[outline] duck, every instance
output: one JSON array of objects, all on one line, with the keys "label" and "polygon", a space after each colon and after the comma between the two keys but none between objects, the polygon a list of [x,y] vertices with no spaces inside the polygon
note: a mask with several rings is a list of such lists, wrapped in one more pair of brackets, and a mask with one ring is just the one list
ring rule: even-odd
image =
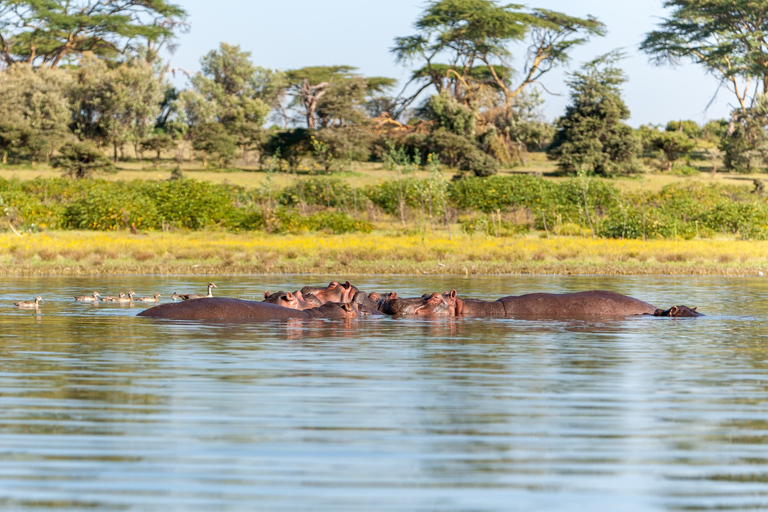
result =
[{"label": "duck", "polygon": [[125,294],[121,291],[118,296],[109,296],[103,297],[101,298],[102,302],[121,302],[121,299],[125,298]]},{"label": "duck", "polygon": [[117,302],[122,303],[132,303],[133,301],[133,295],[136,293],[133,291],[129,291],[127,297],[126,295],[121,293],[121,297],[118,298]]},{"label": "duck", "polygon": [[155,303],[159,302],[159,297],[161,297],[160,293],[155,292],[153,297],[140,297],[133,300],[136,302],[151,302]]},{"label": "duck", "polygon": [[79,296],[75,296],[75,301],[90,302],[96,302],[99,300],[100,294],[96,291],[94,291],[92,295]]},{"label": "duck", "polygon": [[176,292],[175,291],[171,297],[171,300],[175,302],[176,301],[181,299],[180,295]]},{"label": "duck", "polygon": [[41,296],[37,295],[33,301],[22,301],[14,303],[14,307],[15,306],[21,309],[38,309],[39,305],[39,302],[44,302]]},{"label": "duck", "polygon": [[209,298],[213,297],[212,292],[212,288],[218,287],[213,283],[208,283],[208,295],[190,294],[183,294],[178,296],[185,301],[190,299]]}]

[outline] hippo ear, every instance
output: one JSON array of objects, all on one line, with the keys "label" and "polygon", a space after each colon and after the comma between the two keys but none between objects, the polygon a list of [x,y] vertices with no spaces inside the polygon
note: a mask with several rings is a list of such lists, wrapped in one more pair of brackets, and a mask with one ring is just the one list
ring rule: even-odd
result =
[{"label": "hippo ear", "polygon": [[346,290],[347,289],[351,288],[352,284],[348,281],[347,280],[343,286]]},{"label": "hippo ear", "polygon": [[449,295],[451,299],[455,299],[457,295],[457,293],[455,289],[452,289]]},{"label": "hippo ear", "polygon": [[342,309],[349,312],[350,311],[352,311],[352,307],[350,303],[346,302],[341,304]]},{"label": "hippo ear", "polygon": [[265,291],[264,294],[264,298],[266,299],[272,294],[268,291]]},{"label": "hippo ear", "polygon": [[677,316],[678,311],[678,307],[676,306],[672,306],[669,311],[669,316]]},{"label": "hippo ear", "polygon": [[694,307],[693,306],[692,311],[695,312],[697,311],[697,307]]},{"label": "hippo ear", "polygon": [[397,293],[396,292],[392,292],[390,295],[390,300],[398,299]]},{"label": "hippo ear", "polygon": [[293,293],[297,300],[304,300],[302,292],[300,290]]},{"label": "hippo ear", "polygon": [[287,300],[293,300],[294,298],[294,297],[293,293],[289,292],[287,292],[285,296]]}]

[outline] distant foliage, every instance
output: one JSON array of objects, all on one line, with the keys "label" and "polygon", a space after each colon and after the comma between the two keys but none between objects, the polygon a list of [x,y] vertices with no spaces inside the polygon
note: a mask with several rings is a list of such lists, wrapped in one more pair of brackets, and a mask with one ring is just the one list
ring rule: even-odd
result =
[{"label": "distant foliage", "polygon": [[89,142],[82,143],[69,143],[65,145],[60,149],[60,153],[52,159],[51,165],[55,168],[61,168],[64,172],[64,174],[75,178],[88,178],[100,172],[111,172],[115,171],[114,165],[109,160],[99,149]]},{"label": "distant foliage", "polygon": [[587,171],[606,176],[633,172],[633,162],[641,148],[633,130],[622,122],[631,115],[621,96],[620,87],[627,79],[623,71],[614,65],[620,56],[616,54],[609,54],[586,64],[581,71],[573,73],[567,83],[571,89],[571,103],[566,109],[565,115],[556,122],[556,133],[547,155],[558,162],[558,167],[566,172]]}]

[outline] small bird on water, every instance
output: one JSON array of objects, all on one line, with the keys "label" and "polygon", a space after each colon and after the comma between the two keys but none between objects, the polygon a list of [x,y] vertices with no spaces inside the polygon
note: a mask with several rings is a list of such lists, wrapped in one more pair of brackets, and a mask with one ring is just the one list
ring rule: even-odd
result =
[{"label": "small bird on water", "polygon": [[39,302],[44,302],[41,296],[36,296],[33,301],[22,301],[14,303],[14,307],[15,306],[21,309],[39,309]]},{"label": "small bird on water", "polygon": [[155,303],[159,302],[159,297],[161,297],[160,293],[155,292],[153,297],[140,297],[133,300],[136,302],[142,302]]},{"label": "small bird on water", "polygon": [[90,302],[94,302],[99,300],[100,294],[96,291],[94,291],[92,295],[79,296],[75,296],[75,301]]}]

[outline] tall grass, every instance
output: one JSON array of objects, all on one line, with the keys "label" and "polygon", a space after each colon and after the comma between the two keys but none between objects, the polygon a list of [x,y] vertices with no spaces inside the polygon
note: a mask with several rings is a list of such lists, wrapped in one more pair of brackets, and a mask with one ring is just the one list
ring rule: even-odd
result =
[{"label": "tall grass", "polygon": [[534,273],[575,274],[678,274],[753,275],[761,272],[768,273],[768,242],[720,239],[708,240],[637,240],[589,239],[564,237],[548,239],[532,236],[517,238],[459,235],[450,236],[434,235],[349,234],[316,236],[307,234],[291,235],[212,233],[154,233],[135,235],[123,232],[88,232],[72,231],[26,235],[0,234],[0,273],[7,275],[45,274],[67,275],[137,273],[220,273],[243,274],[303,273],[352,275],[359,274],[503,274]]}]

